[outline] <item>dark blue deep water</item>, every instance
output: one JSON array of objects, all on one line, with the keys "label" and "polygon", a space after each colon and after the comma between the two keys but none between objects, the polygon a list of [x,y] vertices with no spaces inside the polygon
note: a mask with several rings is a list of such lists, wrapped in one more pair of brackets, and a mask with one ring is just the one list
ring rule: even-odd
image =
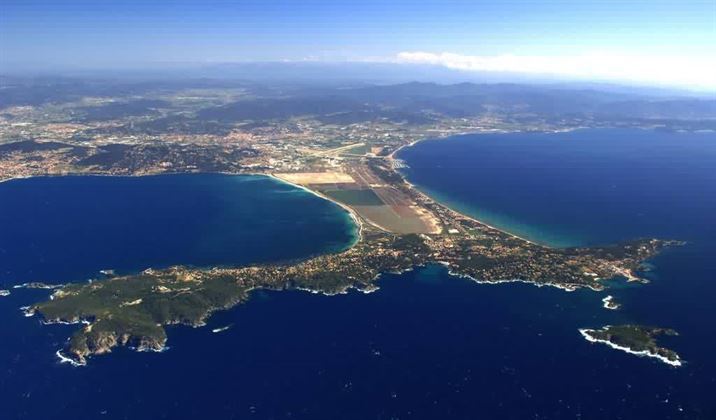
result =
[{"label": "dark blue deep water", "polygon": [[[259,292],[245,305],[214,315],[206,328],[170,327],[168,351],[158,354],[122,350],[92,359],[86,368],[58,364],[54,354],[75,326],[41,326],[36,318],[24,318],[18,307],[46,297],[46,291],[20,289],[0,301],[0,419],[158,419],[239,418],[365,419],[369,418],[708,419],[716,418],[716,306],[716,226],[716,139],[714,135],[602,130],[544,135],[534,134],[469,136],[421,143],[400,153],[410,166],[406,173],[413,182],[456,207],[519,234],[553,245],[607,243],[635,237],[652,236],[688,240],[687,246],[670,250],[651,261],[650,284],[635,286],[614,282],[610,291],[624,307],[618,311],[603,310],[600,300],[606,293],[567,292],[521,284],[483,285],[452,277],[436,266],[382,278],[379,292],[328,297],[299,292]],[[183,175],[139,178],[42,178],[0,183],[0,288],[30,280],[83,280],[108,267],[126,271],[173,264],[226,265],[300,257],[348,245],[354,236],[348,218],[338,208],[296,189],[265,178]],[[682,335],[664,341],[688,362],[680,369],[586,342],[576,329],[626,321],[676,328]],[[231,329],[214,335],[210,329],[229,325]]]},{"label": "dark blue deep water", "polygon": [[353,240],[354,226],[339,207],[319,199],[308,193],[268,177],[199,174],[137,177],[56,177],[14,180],[0,185],[0,286],[33,280],[51,282],[76,281],[96,276],[103,269],[131,272],[151,267],[164,267],[179,264],[202,266],[228,265],[296,258],[345,247]]}]

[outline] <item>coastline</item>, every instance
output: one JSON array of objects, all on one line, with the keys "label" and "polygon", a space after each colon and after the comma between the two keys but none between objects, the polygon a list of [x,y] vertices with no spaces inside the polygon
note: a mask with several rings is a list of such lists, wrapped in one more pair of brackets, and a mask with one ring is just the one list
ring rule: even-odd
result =
[{"label": "coastline", "polygon": [[[512,283],[521,283],[535,286],[539,288],[546,287],[553,287],[568,292],[573,292],[579,289],[578,287],[561,285],[556,283],[540,283],[533,281],[518,279],[490,280],[481,280],[466,274],[464,274],[452,271],[448,263],[441,261],[435,263],[446,267],[449,275],[453,277],[465,279],[477,284],[498,285]],[[594,286],[585,287],[595,292],[604,291],[603,286],[601,289]]]},{"label": "coastline", "polygon": [[350,249],[363,239],[363,222],[359,215],[351,208],[344,204],[334,200],[327,196],[319,192],[302,185],[294,183],[277,176],[273,173],[261,174],[263,173],[246,173],[238,175],[247,175],[252,176],[261,175],[305,191],[315,196],[328,201],[338,206],[347,211],[349,215],[355,224],[356,238],[346,249]]}]

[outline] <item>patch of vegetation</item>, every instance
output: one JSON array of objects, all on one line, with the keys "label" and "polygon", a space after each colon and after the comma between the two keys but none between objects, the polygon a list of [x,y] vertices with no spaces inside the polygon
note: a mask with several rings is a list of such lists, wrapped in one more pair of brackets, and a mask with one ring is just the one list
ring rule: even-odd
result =
[{"label": "patch of vegetation", "polygon": [[606,326],[598,330],[582,330],[583,334],[595,341],[601,341],[610,343],[621,348],[625,348],[637,353],[644,353],[648,355],[661,358],[676,365],[680,364],[680,358],[677,353],[672,350],[659,346],[655,337],[662,335],[671,336],[679,335],[676,331],[672,329],[647,326],[633,325],[619,325],[617,326]]},{"label": "patch of vegetation", "polygon": [[376,194],[373,190],[369,189],[335,189],[325,191],[326,195],[350,206],[375,206],[386,205]]}]

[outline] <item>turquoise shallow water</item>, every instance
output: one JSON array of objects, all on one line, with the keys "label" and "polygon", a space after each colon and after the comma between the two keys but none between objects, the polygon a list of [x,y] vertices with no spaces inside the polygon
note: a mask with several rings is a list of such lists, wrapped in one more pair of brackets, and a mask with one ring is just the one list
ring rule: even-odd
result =
[{"label": "turquoise shallow water", "polygon": [[491,134],[458,136],[445,140],[426,141],[402,150],[398,157],[405,159],[411,166],[404,170],[410,181],[462,211],[501,228],[536,241],[555,246],[562,246],[606,243],[643,236],[688,237],[708,237],[714,235],[713,208],[716,201],[716,172],[713,168],[716,161],[716,133],[671,133],[643,130],[580,130],[568,133]]},{"label": "turquoise shallow water", "polygon": [[[328,297],[301,292],[255,292],[247,304],[214,315],[206,328],[169,327],[169,350],[159,354],[136,353],[123,349],[92,359],[85,369],[58,364],[54,354],[75,326],[42,326],[36,318],[25,318],[17,308],[47,296],[43,290],[17,290],[0,300],[0,373],[0,407],[14,419],[180,419],[209,418],[364,419],[369,418],[716,419],[712,395],[716,385],[716,343],[714,217],[715,213],[714,136],[680,135],[635,131],[584,131],[562,135],[472,136],[422,143],[406,151],[411,180],[471,209],[480,208],[520,224],[545,243],[557,238],[564,244],[611,242],[643,235],[688,240],[687,246],[672,249],[652,260],[648,286],[614,282],[610,291],[624,307],[618,312],[601,308],[602,293],[564,291],[521,284],[483,285],[449,276],[441,266],[432,266],[399,275],[383,275],[379,292]],[[345,246],[352,238],[352,225],[342,210],[290,186],[255,177],[237,183],[221,176],[181,176],[130,179],[108,178],[92,189],[77,185],[94,179],[64,179],[53,194],[47,179],[19,181],[10,196],[0,183],[0,203],[21,196],[25,205],[11,217],[0,217],[0,233],[17,232],[3,247],[31,262],[2,259],[5,285],[26,278],[19,273],[32,273],[34,278],[51,279],[51,263],[67,278],[83,279],[128,254],[128,271],[156,263],[228,264],[294,258]],[[631,322],[672,327],[682,333],[663,342],[683,355],[687,365],[678,368],[585,342],[576,329]],[[122,208],[110,223],[92,215],[105,209],[103,196],[120,203],[134,195],[144,210]],[[177,252],[157,255],[135,237],[152,233]],[[195,190],[190,201],[176,190]],[[212,333],[212,329],[230,326],[225,332]],[[67,242],[68,237],[84,238],[77,243]],[[42,228],[33,227],[43,213]],[[202,240],[208,231],[215,240]],[[196,221],[197,211],[208,217]]]}]

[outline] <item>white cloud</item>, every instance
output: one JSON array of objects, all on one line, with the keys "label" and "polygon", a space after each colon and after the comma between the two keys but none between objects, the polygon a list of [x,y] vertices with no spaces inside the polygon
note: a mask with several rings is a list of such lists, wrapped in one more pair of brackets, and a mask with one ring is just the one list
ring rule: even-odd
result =
[{"label": "white cloud", "polygon": [[453,69],[467,71],[505,72],[595,80],[665,85],[702,89],[716,89],[716,56],[662,56],[597,53],[569,56],[530,56],[520,55],[474,56],[450,53],[402,52],[397,55],[397,61],[404,63],[416,63],[440,65]]}]

